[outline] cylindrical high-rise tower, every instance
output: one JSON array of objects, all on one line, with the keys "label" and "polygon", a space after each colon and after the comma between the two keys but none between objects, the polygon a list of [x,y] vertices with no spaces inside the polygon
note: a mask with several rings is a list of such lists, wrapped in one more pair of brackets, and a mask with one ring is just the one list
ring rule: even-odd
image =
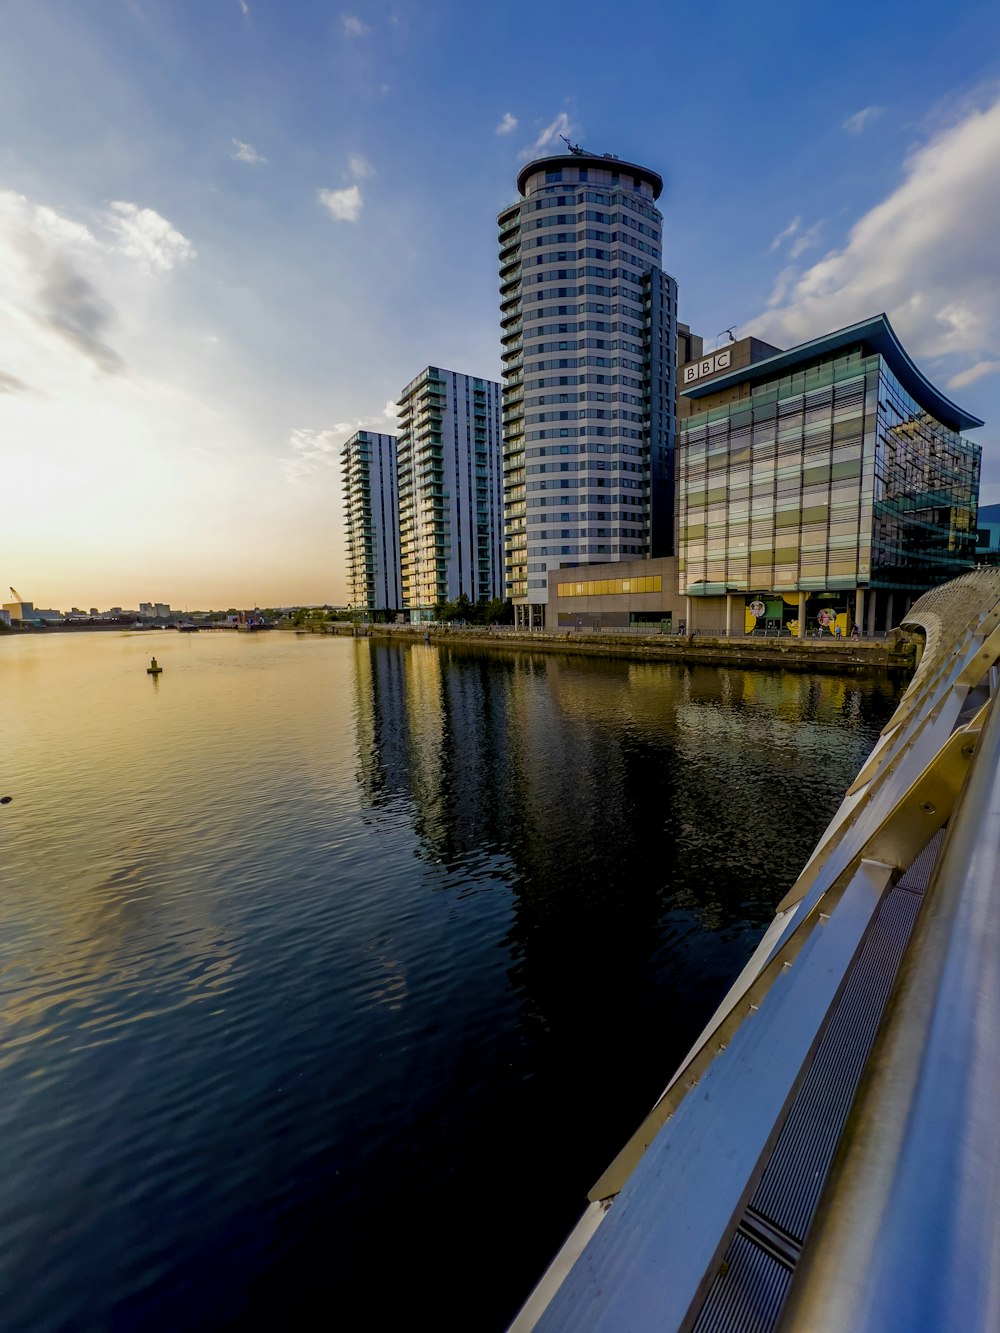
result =
[{"label": "cylindrical high-rise tower", "polygon": [[528,163],[518,174],[519,201],[499,213],[501,334],[504,369],[503,421],[506,594],[514,601],[517,624],[544,625],[548,569],[670,553],[673,549],[673,466],[677,283],[660,268],[662,216],[654,204],[662,189],[662,177],[645,167],[576,149]]}]

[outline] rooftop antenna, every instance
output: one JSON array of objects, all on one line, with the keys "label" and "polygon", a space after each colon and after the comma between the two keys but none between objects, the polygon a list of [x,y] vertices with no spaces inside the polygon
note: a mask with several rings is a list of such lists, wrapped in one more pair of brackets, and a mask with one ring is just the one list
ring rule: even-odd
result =
[{"label": "rooftop antenna", "polygon": [[574,155],[585,155],[584,150],[578,145],[574,145],[567,136],[560,134],[559,137],[565,142],[570,153]]},{"label": "rooftop antenna", "polygon": [[726,336],[728,337],[728,342],[731,344],[736,342],[735,333],[735,326],[722,330],[717,336],[717,341]]}]

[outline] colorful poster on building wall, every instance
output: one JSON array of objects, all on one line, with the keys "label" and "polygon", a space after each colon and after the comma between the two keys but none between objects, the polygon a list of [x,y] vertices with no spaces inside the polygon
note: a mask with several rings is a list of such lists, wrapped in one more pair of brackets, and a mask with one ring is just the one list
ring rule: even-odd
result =
[{"label": "colorful poster on building wall", "polygon": [[806,603],[806,618],[804,626],[799,622],[799,593],[779,595],[759,592],[746,598],[744,606],[744,633],[749,634],[757,633],[788,634],[798,637],[811,637],[815,635],[836,637],[839,626],[841,636],[846,637],[850,632],[852,623],[848,598],[844,596],[823,594],[809,598]]}]

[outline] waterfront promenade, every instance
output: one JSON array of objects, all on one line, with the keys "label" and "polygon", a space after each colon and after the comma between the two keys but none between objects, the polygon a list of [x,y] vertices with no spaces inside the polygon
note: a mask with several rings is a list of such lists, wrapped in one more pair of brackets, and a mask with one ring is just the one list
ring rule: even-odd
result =
[{"label": "waterfront promenade", "polygon": [[508,627],[483,627],[436,625],[354,625],[344,622],[333,622],[317,627],[292,627],[299,633],[323,633],[431,643],[441,647],[462,645],[509,651],[513,649],[610,658],[619,658],[771,670],[792,670],[840,674],[880,673],[887,671],[908,673],[913,671],[919,654],[919,637],[900,629],[872,638],[838,640],[830,636],[800,640],[794,637],[681,635],[660,633],[657,629],[571,629],[523,631]]}]

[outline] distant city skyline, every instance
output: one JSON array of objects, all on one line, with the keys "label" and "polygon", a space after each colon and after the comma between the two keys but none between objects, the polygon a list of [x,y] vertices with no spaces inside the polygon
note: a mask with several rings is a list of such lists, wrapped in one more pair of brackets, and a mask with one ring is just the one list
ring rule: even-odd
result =
[{"label": "distant city skyline", "polygon": [[[984,447],[982,502],[1000,501],[1000,309],[994,297],[1000,273],[993,221],[1000,211],[1000,15],[982,0],[961,0],[944,14],[894,1],[835,16],[778,0],[766,10],[719,8],[673,12],[649,4],[616,25],[591,0],[539,8],[513,0],[502,16],[450,0],[427,0],[416,17],[391,0],[368,0],[337,10],[313,0],[289,8],[266,0],[134,0],[83,14],[71,0],[10,0],[0,50],[0,267],[0,580],[40,606],[118,605],[121,584],[159,590],[176,608],[348,602],[339,450],[355,430],[397,431],[394,396],[419,365],[438,364],[497,381],[501,368],[495,217],[514,200],[516,172],[532,157],[563,151],[562,134],[595,153],[613,152],[663,174],[663,268],[678,280],[678,317],[713,346],[729,327],[785,347],[884,310],[925,374],[987,422],[972,438]],[[541,70],[523,59],[524,33],[547,55]],[[599,26],[602,58],[597,76],[589,61]]]}]

